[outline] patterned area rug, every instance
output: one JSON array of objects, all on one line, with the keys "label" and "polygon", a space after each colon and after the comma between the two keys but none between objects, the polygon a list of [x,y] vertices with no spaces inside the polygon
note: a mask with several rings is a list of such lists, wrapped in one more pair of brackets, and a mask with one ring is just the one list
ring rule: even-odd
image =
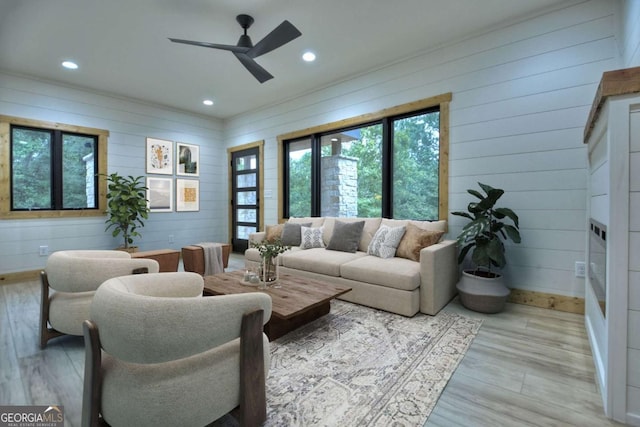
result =
[{"label": "patterned area rug", "polygon": [[419,315],[409,318],[341,301],[333,301],[331,313],[271,343],[271,367],[267,381],[267,426],[423,426],[447,383],[480,328],[481,321],[451,313],[441,312],[436,316]]}]

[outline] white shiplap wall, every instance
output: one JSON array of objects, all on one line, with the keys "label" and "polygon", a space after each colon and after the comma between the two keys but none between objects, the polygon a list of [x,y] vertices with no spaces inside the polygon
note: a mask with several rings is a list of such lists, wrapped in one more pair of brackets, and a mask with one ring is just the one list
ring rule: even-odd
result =
[{"label": "white shiplap wall", "polygon": [[[586,149],[582,141],[582,133],[596,88],[603,71],[617,68],[616,40],[617,2],[594,0],[568,4],[563,8],[502,26],[351,79],[277,105],[235,117],[225,124],[226,143],[231,146],[262,139],[266,140],[265,161],[265,188],[277,195],[277,135],[366,113],[451,91],[450,178],[449,210],[464,210],[471,197],[465,192],[479,181],[507,190],[501,205],[514,209],[521,218],[522,244],[509,248],[506,275],[511,287],[583,297],[585,280],[574,277],[574,261],[584,260],[586,216]],[[277,222],[278,200],[265,199],[265,220],[267,224]],[[450,238],[460,231],[464,220],[450,216]]]},{"label": "white shiplap wall", "polygon": [[[145,137],[152,137],[200,145],[200,212],[152,213],[145,223],[141,239],[135,240],[141,249],[176,248],[203,241],[228,241],[226,212],[220,214],[219,207],[227,204],[227,186],[226,151],[224,147],[221,122],[154,106],[6,74],[0,74],[0,114],[105,129],[110,131],[108,150],[108,171],[134,176],[145,175]],[[47,245],[50,251],[69,249],[110,249],[120,245],[120,239],[113,239],[104,229],[106,217],[30,220],[0,220],[0,274],[43,268],[47,258],[38,256],[38,246]],[[169,234],[174,236],[174,243],[169,244]]]}]

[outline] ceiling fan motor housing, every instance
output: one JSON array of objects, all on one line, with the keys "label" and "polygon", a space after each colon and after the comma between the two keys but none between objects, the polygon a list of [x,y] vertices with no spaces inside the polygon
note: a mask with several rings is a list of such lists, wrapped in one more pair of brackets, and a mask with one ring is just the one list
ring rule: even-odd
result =
[{"label": "ceiling fan motor housing", "polygon": [[237,46],[242,47],[250,48],[253,47],[252,41],[250,37],[246,34],[242,34],[244,35],[241,35],[237,43]]}]

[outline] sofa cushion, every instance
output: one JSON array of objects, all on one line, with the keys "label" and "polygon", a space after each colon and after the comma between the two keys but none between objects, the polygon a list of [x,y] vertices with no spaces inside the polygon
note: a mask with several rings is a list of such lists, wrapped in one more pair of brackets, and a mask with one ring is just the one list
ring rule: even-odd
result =
[{"label": "sofa cushion", "polygon": [[283,244],[289,246],[300,246],[301,242],[301,227],[311,227],[312,222],[302,223],[288,223],[290,222],[284,224],[282,235],[281,239]]},{"label": "sofa cushion", "polygon": [[268,242],[273,242],[277,240],[281,240],[284,227],[285,224],[279,224],[275,225],[267,225],[265,229],[265,240]]},{"label": "sofa cushion", "polygon": [[419,261],[421,249],[432,245],[438,242],[444,233],[443,231],[434,231],[422,229],[411,223],[407,224],[405,233],[397,248],[396,255],[398,257],[410,259],[414,261]]},{"label": "sofa cushion", "polygon": [[402,220],[400,220],[383,218],[381,222],[382,225],[386,225],[391,227],[402,226],[406,226],[407,224],[411,224],[419,228],[427,230],[447,232],[447,223],[445,220],[431,221]]},{"label": "sofa cushion", "polygon": [[295,217],[290,217],[288,221],[286,222],[293,223],[311,223],[311,227],[319,227],[324,225],[325,219],[324,217],[303,217],[299,218]]},{"label": "sofa cushion", "polygon": [[335,221],[333,234],[326,249],[354,253],[357,251],[365,222],[361,221],[351,222]]},{"label": "sofa cushion", "polygon": [[323,237],[326,246],[329,243],[333,234],[335,223],[336,221],[347,222],[356,222],[363,221],[365,222],[358,247],[358,251],[366,252],[370,242],[379,227],[381,222],[381,218],[344,218],[326,217],[324,223],[324,233]]},{"label": "sofa cushion", "polygon": [[340,266],[345,263],[367,255],[363,252],[352,253],[337,251],[328,251],[323,248],[314,248],[312,249],[287,252],[281,256],[281,262],[284,267],[312,272],[329,276],[340,277]]},{"label": "sofa cushion", "polygon": [[374,256],[367,255],[343,264],[340,266],[340,273],[343,278],[397,289],[410,291],[416,289],[420,286],[420,263],[406,259],[395,257],[386,259],[382,259]]},{"label": "sofa cushion", "polygon": [[323,227],[313,228],[303,226],[301,229],[301,240],[300,249],[322,248],[326,247],[325,246],[322,237],[323,231]]},{"label": "sofa cushion", "polygon": [[261,257],[259,253],[258,249],[250,247],[245,252],[245,260],[248,261],[257,262],[261,262]]},{"label": "sofa cushion", "polygon": [[368,248],[368,254],[382,258],[390,258],[395,256],[398,244],[399,244],[405,232],[406,227],[402,226],[396,227],[389,227],[385,225],[381,225],[371,241],[371,242]]}]

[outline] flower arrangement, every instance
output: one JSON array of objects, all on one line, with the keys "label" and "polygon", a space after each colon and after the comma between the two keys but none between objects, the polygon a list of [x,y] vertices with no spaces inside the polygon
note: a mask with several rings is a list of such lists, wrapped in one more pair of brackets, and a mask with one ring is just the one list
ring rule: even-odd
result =
[{"label": "flower arrangement", "polygon": [[291,249],[291,246],[284,245],[281,240],[277,239],[278,240],[268,241],[264,240],[259,242],[251,242],[251,247],[255,248],[259,251],[260,255],[263,259],[271,259],[276,257],[286,251]]},{"label": "flower arrangement", "polygon": [[263,261],[260,269],[259,276],[262,277],[265,282],[272,282],[277,280],[276,266],[274,261],[277,256],[291,249],[291,246],[284,245],[281,240],[277,239],[278,240],[268,241],[264,240],[259,242],[251,242],[251,247],[258,249],[258,250]]}]

